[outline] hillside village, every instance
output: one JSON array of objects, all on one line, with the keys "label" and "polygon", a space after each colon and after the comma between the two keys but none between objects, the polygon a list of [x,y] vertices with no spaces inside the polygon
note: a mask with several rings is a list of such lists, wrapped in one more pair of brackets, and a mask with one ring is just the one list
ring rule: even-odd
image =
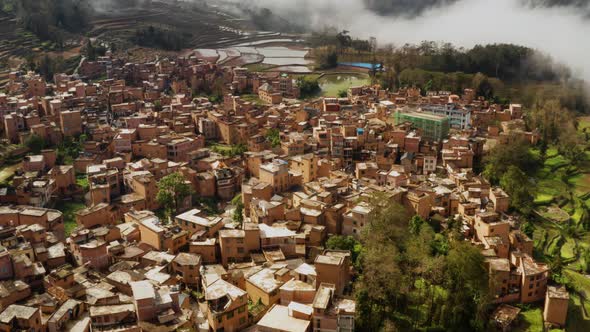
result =
[{"label": "hillside village", "polygon": [[[95,61],[83,61],[76,75],[56,74],[52,84],[32,72],[10,72],[5,94],[0,94],[2,145],[12,147],[4,159],[22,161],[0,193],[0,330],[42,331],[302,331],[354,331],[357,308],[352,292],[356,273],[351,251],[326,248],[326,241],[333,236],[350,236],[358,241],[376,209],[370,197],[382,196],[386,204],[400,204],[411,215],[449,227],[451,219],[459,222],[460,235],[484,254],[495,309],[491,318],[499,330],[508,330],[521,312],[517,304],[543,303],[543,323],[549,327],[565,327],[570,297],[565,287],[550,283],[550,266],[533,258],[533,240],[521,230],[522,218],[511,209],[509,194],[480,175],[477,167],[491,147],[515,144],[535,145],[541,138],[538,131],[527,131],[521,104],[495,105],[468,88],[460,96],[446,91],[424,91],[411,87],[389,92],[374,84],[348,88],[347,96],[303,99],[295,77],[286,74],[249,71],[245,68],[216,65],[193,55],[157,59],[143,63],[128,62],[108,54]],[[212,88],[221,94],[217,101],[197,92]],[[162,204],[162,191],[168,190],[170,205]],[[31,149],[32,141],[42,142],[36,152]],[[173,188],[161,185],[179,179]]]}]

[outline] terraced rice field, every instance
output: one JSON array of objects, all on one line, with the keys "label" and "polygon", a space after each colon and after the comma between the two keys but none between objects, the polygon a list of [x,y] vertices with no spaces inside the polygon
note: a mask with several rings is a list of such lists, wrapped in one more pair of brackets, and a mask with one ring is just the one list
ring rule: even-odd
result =
[{"label": "terraced rice field", "polygon": [[115,12],[107,12],[91,21],[94,27],[89,34],[92,37],[123,42],[128,42],[130,37],[139,27],[151,25],[157,27],[175,29],[179,33],[190,34],[189,45],[193,48],[199,48],[220,49],[238,45],[245,46],[256,46],[275,42],[292,42],[296,37],[287,36],[274,32],[268,32],[254,31],[248,22],[239,18],[219,11],[212,7],[201,6],[188,2],[176,2],[152,1],[146,3],[139,8],[120,9]]}]

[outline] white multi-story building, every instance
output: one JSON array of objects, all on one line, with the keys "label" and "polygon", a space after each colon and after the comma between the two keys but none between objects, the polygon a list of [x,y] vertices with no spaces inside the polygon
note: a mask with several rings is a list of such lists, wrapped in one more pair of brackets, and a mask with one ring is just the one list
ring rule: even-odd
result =
[{"label": "white multi-story building", "polygon": [[421,112],[438,115],[445,116],[449,118],[450,127],[458,129],[467,129],[471,128],[471,110],[466,108],[458,107],[456,104],[450,103],[443,105],[430,104],[432,105],[422,105],[418,111]]}]

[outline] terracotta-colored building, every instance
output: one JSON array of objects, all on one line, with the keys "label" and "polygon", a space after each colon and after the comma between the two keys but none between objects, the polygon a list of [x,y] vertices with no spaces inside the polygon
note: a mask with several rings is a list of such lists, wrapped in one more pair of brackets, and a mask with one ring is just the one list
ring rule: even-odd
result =
[{"label": "terracotta-colored building", "polygon": [[544,322],[547,323],[554,325],[552,326],[562,327],[566,325],[567,316],[569,300],[569,294],[564,286],[556,287],[558,286],[548,286],[545,299],[544,310],[543,314]]},{"label": "terracotta-colored building", "polygon": [[246,292],[222,279],[218,279],[205,287],[205,299],[207,302],[207,318],[210,328],[214,331],[220,331],[235,332],[240,331],[248,325],[248,298]]},{"label": "terracotta-colored building", "polygon": [[80,111],[75,111],[64,111],[60,112],[60,124],[62,132],[65,136],[76,136],[82,133],[82,117]]},{"label": "terracotta-colored building", "polygon": [[192,285],[199,285],[200,279],[201,256],[196,254],[190,253],[179,253],[174,259],[171,264],[173,272],[180,276],[185,284]]},{"label": "terracotta-colored building", "polygon": [[320,255],[316,256],[314,263],[317,275],[317,284],[328,283],[335,285],[335,292],[339,295],[343,294],[346,289],[348,289],[350,280],[350,268],[351,264],[350,259],[350,252],[346,251],[330,250],[326,250]]}]

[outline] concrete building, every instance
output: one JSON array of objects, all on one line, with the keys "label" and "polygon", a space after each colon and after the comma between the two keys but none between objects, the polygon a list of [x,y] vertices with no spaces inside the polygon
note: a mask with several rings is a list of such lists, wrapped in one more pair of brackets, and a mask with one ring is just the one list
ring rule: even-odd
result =
[{"label": "concrete building", "polygon": [[420,130],[421,134],[421,137],[427,140],[440,141],[448,136],[450,127],[449,120],[446,116],[442,116],[415,112],[403,112],[398,110],[394,114],[395,125],[400,125],[409,121],[416,128]]}]

